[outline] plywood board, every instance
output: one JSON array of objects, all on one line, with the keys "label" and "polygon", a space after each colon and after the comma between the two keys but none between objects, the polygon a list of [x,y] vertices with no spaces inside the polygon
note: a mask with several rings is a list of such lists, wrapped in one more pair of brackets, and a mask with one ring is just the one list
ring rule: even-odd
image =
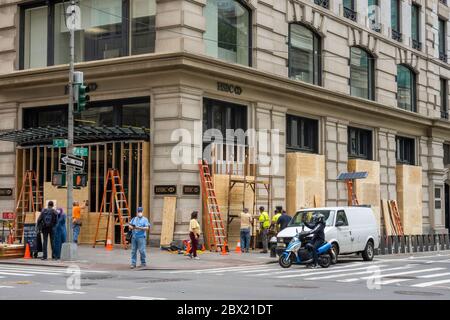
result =
[{"label": "plywood board", "polygon": [[403,228],[404,234],[408,235],[423,234],[422,200],[422,167],[418,166],[404,165],[397,165],[396,169],[397,197],[398,207]]},{"label": "plywood board", "polygon": [[160,246],[169,246],[173,240],[174,226],[175,222],[176,206],[176,197],[164,197],[163,208],[162,224],[161,235]]},{"label": "plywood board", "polygon": [[289,215],[294,215],[298,209],[304,208],[324,206],[325,192],[325,159],[323,155],[310,154],[306,153],[288,153],[286,156],[286,210]]},{"label": "plywood board", "polygon": [[380,182],[380,165],[378,161],[374,161],[358,159],[350,159],[348,162],[348,172],[368,172],[367,178],[363,179],[356,179],[354,186],[356,196],[360,205],[370,205],[375,215],[380,230],[381,226],[381,210],[380,203],[381,205]]},{"label": "plywood board", "polygon": [[388,206],[388,201],[382,198],[381,203],[385,230],[385,234],[389,236],[390,235],[394,235],[394,232],[390,215],[389,204]]}]

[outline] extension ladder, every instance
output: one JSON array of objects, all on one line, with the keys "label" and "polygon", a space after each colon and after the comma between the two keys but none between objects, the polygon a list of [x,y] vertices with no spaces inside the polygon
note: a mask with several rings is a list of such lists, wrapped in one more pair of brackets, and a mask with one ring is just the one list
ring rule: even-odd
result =
[{"label": "extension ladder", "polygon": [[[95,247],[97,243],[103,243],[107,245],[108,238],[110,230],[109,231],[111,216],[114,223],[113,224],[113,231],[116,224],[120,224],[120,233],[121,243],[125,249],[127,249],[127,245],[125,229],[130,221],[131,217],[130,211],[120,175],[118,169],[108,169],[108,170],[104,184],[104,190],[94,240],[93,247]],[[100,230],[101,229],[105,230],[105,239],[98,239]],[[106,227],[101,228],[102,222],[106,217]]]},{"label": "extension ladder", "polygon": [[219,252],[223,250],[223,248],[227,249],[226,246],[226,235],[222,217],[220,211],[216,196],[215,191],[214,185],[207,162],[203,160],[199,160],[199,164],[200,176],[202,185],[202,189],[204,209],[208,212],[209,220],[209,228],[207,228],[207,232],[208,242],[210,246],[210,250],[212,251],[214,246],[215,252]]},{"label": "extension ladder", "polygon": [[394,200],[390,200],[390,204],[392,209],[392,215],[395,228],[397,235],[404,235],[403,227],[402,226],[399,212],[397,204],[398,203]]},{"label": "extension ladder", "polygon": [[15,211],[15,221],[13,229],[13,238],[18,239],[21,243],[22,241],[24,229],[24,225],[26,221],[27,213],[33,216],[32,224],[34,221],[34,216],[35,212],[40,212],[43,207],[43,199],[39,187],[39,182],[36,173],[32,170],[27,170],[24,175],[20,192],[18,198]]}]

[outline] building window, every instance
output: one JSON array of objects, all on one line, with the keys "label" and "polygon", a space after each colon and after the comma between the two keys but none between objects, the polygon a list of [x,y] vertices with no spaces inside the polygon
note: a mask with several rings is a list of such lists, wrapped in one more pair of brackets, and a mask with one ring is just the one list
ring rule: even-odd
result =
[{"label": "building window", "polygon": [[411,9],[411,34],[412,44],[413,48],[417,50],[421,50],[422,46],[421,42],[420,41],[420,6],[416,4],[412,4]]},{"label": "building window", "polygon": [[379,0],[368,0],[368,16],[371,30],[378,32],[381,32],[380,15],[380,13]]},{"label": "building window", "polygon": [[328,9],[329,9],[329,0],[314,0],[314,2],[315,4],[325,8]]},{"label": "building window", "polygon": [[400,16],[400,0],[391,0],[391,24],[392,38],[397,41],[401,42],[402,40]]},{"label": "building window", "polygon": [[448,22],[442,19],[438,19],[439,29],[439,59],[442,61],[447,62],[447,58],[446,39],[446,23]]},{"label": "building window", "polygon": [[359,158],[363,159],[372,160],[372,131],[368,130],[365,130],[357,128],[349,127],[348,130],[348,156],[352,158]]},{"label": "building window", "polygon": [[416,112],[416,96],[415,75],[413,71],[407,67],[403,65],[397,65],[397,103],[398,107],[407,110]]},{"label": "building window", "polygon": [[[77,3],[81,12],[81,29],[75,31],[75,62],[99,60],[125,56],[131,54],[138,54],[154,52],[155,46],[155,20],[156,0],[81,0]],[[48,5],[44,7],[39,7],[40,13],[40,24],[29,29],[30,21],[29,14],[38,8],[23,8],[23,36],[21,36],[23,56],[21,60],[21,69],[33,68],[37,66],[49,66],[69,63],[69,49],[70,33],[66,26],[65,15],[68,5],[68,1],[48,1]],[[30,61],[30,55],[35,59],[41,59],[39,65]],[[37,52],[41,54],[33,54]]]},{"label": "building window", "polygon": [[251,63],[251,11],[238,0],[208,0],[204,11],[204,15],[206,19],[206,31],[204,37],[206,45],[206,54],[225,61],[249,66]]},{"label": "building window", "polygon": [[354,0],[343,0],[344,16],[344,17],[354,21],[358,20],[357,19],[357,13],[355,9],[355,5]]},{"label": "building window", "polygon": [[411,138],[409,138],[397,136],[396,139],[396,157],[397,163],[403,164],[414,165],[415,165],[415,140]]},{"label": "building window", "polygon": [[441,118],[446,119],[448,119],[448,80],[443,78],[440,78],[440,89],[441,105],[440,109],[441,113]]},{"label": "building window", "polygon": [[315,32],[304,26],[299,24],[291,23],[289,26],[289,77],[293,79],[303,81],[317,85],[321,85],[321,52],[320,37]]},{"label": "building window", "polygon": [[318,153],[318,122],[317,120],[300,117],[291,115],[287,115],[287,124],[286,128],[287,132],[287,149],[294,151],[304,151],[314,153]]},{"label": "building window", "polygon": [[374,100],[374,60],[372,56],[364,50],[360,48],[356,47],[352,47],[350,54],[350,92],[352,96],[354,96],[372,100]]},{"label": "building window", "polygon": [[443,146],[444,156],[443,160],[444,162],[444,166],[450,165],[450,144],[448,144],[444,143]]},{"label": "building window", "polygon": [[25,68],[38,68],[47,66],[47,47],[48,29],[47,31],[48,22],[47,18],[48,14],[48,9],[45,5],[40,7],[30,8],[24,10],[23,20],[23,64]]}]

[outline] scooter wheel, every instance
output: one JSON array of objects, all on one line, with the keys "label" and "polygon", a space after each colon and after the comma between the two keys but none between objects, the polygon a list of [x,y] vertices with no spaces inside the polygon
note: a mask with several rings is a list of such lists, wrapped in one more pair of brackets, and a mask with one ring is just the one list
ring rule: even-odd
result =
[{"label": "scooter wheel", "polygon": [[328,254],[323,254],[325,255],[321,255],[319,259],[319,265],[324,268],[328,268],[331,264],[331,256]]},{"label": "scooter wheel", "polygon": [[284,268],[288,268],[291,267],[292,263],[292,260],[290,255],[288,254],[281,254],[279,258],[279,262],[280,266]]}]

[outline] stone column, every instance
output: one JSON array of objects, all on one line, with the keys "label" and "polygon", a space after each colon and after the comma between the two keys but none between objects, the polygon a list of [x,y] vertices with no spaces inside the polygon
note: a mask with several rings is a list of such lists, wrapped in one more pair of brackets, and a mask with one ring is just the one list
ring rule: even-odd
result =
[{"label": "stone column", "polygon": [[[14,211],[15,207],[15,201],[17,193],[17,186],[15,176],[15,147],[14,143],[5,141],[0,141],[0,188],[13,188],[13,197],[3,198],[0,201],[0,212],[7,211]],[[7,131],[17,129],[17,104],[13,103],[9,104],[0,104],[0,131]]]},{"label": "stone column", "polygon": [[348,171],[347,167],[348,153],[347,149],[348,131],[348,121],[327,117],[325,120],[325,134],[324,138],[325,142],[325,151],[324,149],[326,165],[326,206],[343,206],[347,205],[347,191],[345,183],[335,180],[340,173]]},{"label": "stone column", "polygon": [[185,239],[188,232],[188,225],[190,218],[190,214],[194,209],[202,213],[202,205],[200,196],[191,196],[183,195],[182,191],[183,185],[200,185],[197,159],[201,156],[202,142],[202,128],[201,124],[203,103],[201,90],[183,86],[153,88],[151,105],[152,113],[152,134],[151,139],[152,147],[151,156],[152,162],[151,185],[151,214],[154,226],[151,236],[151,242],[159,245],[162,220],[163,204],[163,195],[154,195],[154,185],[177,185],[177,194],[174,239]]},{"label": "stone column", "polygon": [[0,74],[10,73],[16,69],[18,65],[16,58],[17,54],[16,50],[18,43],[17,35],[19,34],[17,26],[15,23],[17,19],[16,18],[18,11],[17,1],[3,1],[0,5]]},{"label": "stone column", "polygon": [[[257,148],[258,168],[261,179],[268,179],[270,174],[272,177],[272,184],[271,188],[272,200],[272,210],[277,206],[281,206],[285,207],[285,194],[286,190],[285,169],[285,148],[286,108],[278,106],[258,102],[255,109],[255,125],[257,140]],[[260,190],[259,199],[261,199],[259,204],[267,207],[267,192]],[[267,166],[270,159],[271,167]],[[267,143],[267,147],[263,145]]]},{"label": "stone column", "polygon": [[428,170],[429,187],[428,192],[430,200],[429,203],[429,222],[430,224],[429,233],[445,233],[445,200],[444,202],[445,194],[444,184],[445,180],[443,160],[443,144],[444,140],[434,137],[428,138]]},{"label": "stone column", "polygon": [[206,0],[156,0],[156,45],[155,52],[161,53],[166,52],[179,52],[186,51],[196,53],[204,54],[205,51],[203,39],[203,34],[205,31],[205,18],[203,15],[203,8],[206,4]]},{"label": "stone column", "polygon": [[394,200],[397,198],[396,183],[396,152],[395,131],[383,128],[379,128],[377,136],[378,142],[378,159],[380,163],[380,185],[381,199],[390,200]]}]

